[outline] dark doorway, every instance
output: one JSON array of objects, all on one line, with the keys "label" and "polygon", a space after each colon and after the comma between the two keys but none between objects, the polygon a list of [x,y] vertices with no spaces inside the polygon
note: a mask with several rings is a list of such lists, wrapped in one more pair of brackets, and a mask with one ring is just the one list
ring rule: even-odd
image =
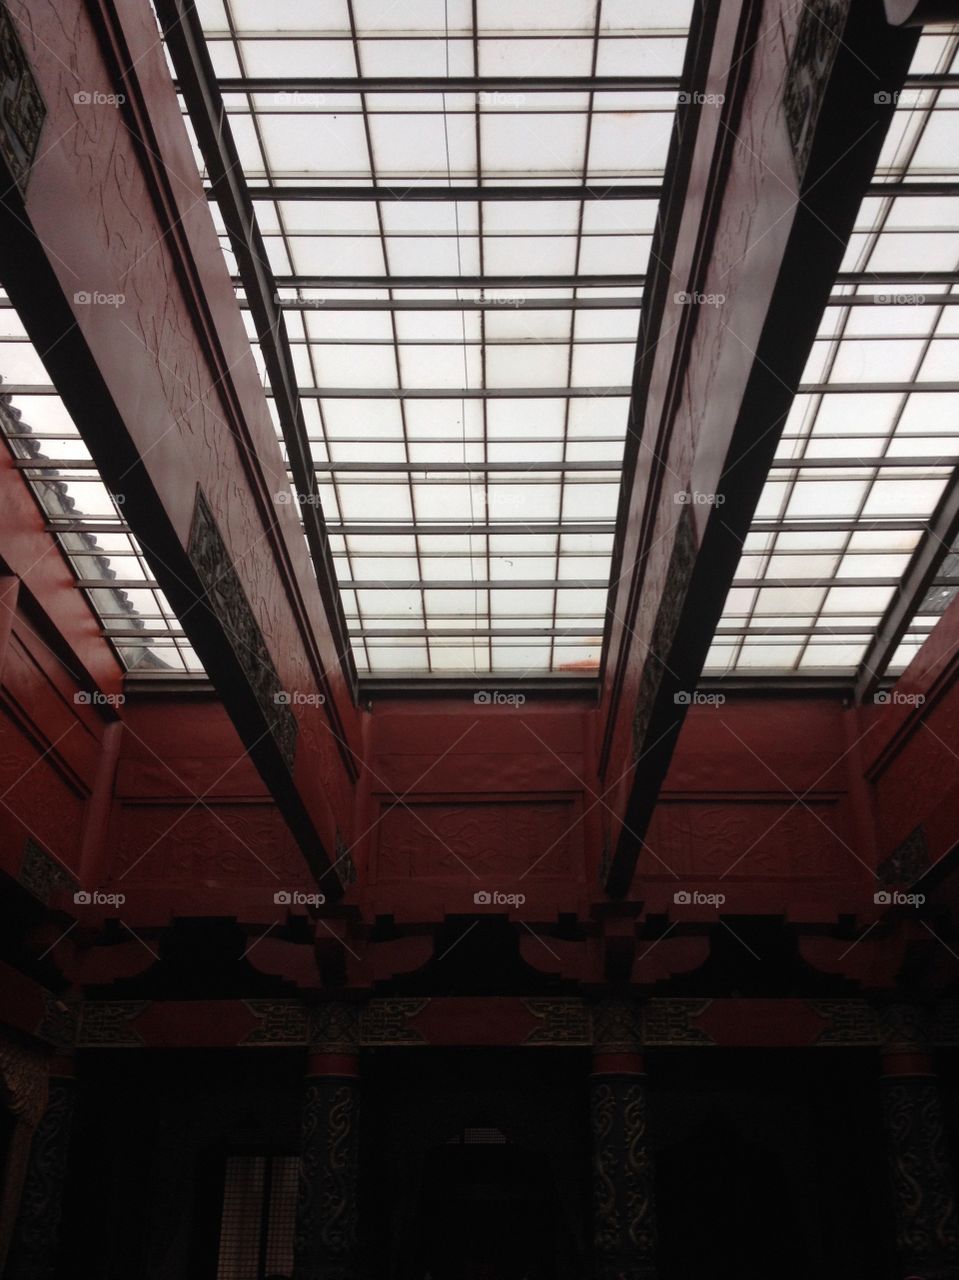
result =
[{"label": "dark doorway", "polygon": [[368,1173],[361,1211],[361,1233],[369,1248],[369,1274],[401,1280],[581,1280],[587,1269],[589,1209],[588,1109],[586,1093],[588,1059],[571,1050],[434,1050],[381,1051],[372,1055],[365,1091],[368,1154],[363,1164]]}]

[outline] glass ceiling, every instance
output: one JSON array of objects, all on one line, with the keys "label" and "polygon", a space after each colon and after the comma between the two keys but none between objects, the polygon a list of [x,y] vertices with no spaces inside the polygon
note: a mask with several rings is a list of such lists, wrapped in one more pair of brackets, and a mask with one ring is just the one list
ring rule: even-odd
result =
[{"label": "glass ceiling", "polygon": [[[205,1],[198,6],[286,319],[357,667],[360,674],[594,673],[598,669],[641,295],[682,68],[691,2],[672,0],[664,27],[663,7],[648,0],[434,0],[388,5],[379,0]],[[585,77],[577,90],[485,90],[482,77]],[[628,89],[597,91],[596,77],[630,76]],[[481,79],[469,92],[442,92],[450,76]],[[375,78],[418,77],[419,85],[385,91]],[[564,188],[557,199],[541,198],[543,187]],[[355,83],[330,87],[325,76]],[[443,192],[466,188],[460,201]]]},{"label": "glass ceiling", "polygon": [[201,674],[202,668],[166,598],[157,587],[138,543],[128,530],[122,516],[122,496],[108,492],[75,425],[52,385],[40,358],[6,296],[0,292],[0,431],[30,486],[48,526],[58,540],[122,665],[128,670]]},{"label": "glass ceiling", "polygon": [[[198,6],[282,302],[357,668],[361,674],[593,674],[599,662],[639,310],[692,2],[673,0],[666,28],[652,0],[447,0],[388,6],[377,0],[202,0]],[[865,199],[730,593],[705,672],[853,674],[863,661],[959,459],[959,196],[943,194]],[[0,425],[121,659],[130,669],[200,673],[199,664],[10,306],[0,297]],[[875,180],[953,182],[959,178],[959,88],[904,89]],[[942,548],[942,563],[888,669],[902,671],[959,587],[959,544]],[[923,34],[912,72],[959,72],[959,34]],[[482,87],[484,77],[587,77],[574,87],[516,91]],[[450,76],[480,79],[467,90],[442,92]],[[212,206],[227,261],[236,270],[216,204]],[[264,364],[248,312],[248,332],[269,395]],[[376,78],[417,77],[401,93]],[[631,77],[626,88],[596,78]]]},{"label": "glass ceiling", "polygon": [[[913,556],[927,536],[934,510],[956,474],[959,440],[959,195],[942,194],[863,200],[830,305],[826,309],[769,478],[760,501],[706,666],[706,674],[783,672],[852,674],[875,656],[870,644]],[[875,173],[875,182],[955,182],[959,177],[959,88],[904,88]],[[917,604],[907,632],[882,675],[902,673],[959,587],[959,555],[940,545],[944,559],[935,583]],[[910,74],[959,72],[959,29],[922,35]]]}]

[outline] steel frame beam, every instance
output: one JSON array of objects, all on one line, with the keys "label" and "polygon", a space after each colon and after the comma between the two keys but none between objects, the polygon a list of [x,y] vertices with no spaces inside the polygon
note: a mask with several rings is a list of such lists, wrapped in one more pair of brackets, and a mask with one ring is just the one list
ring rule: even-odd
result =
[{"label": "steel frame beam", "polygon": [[[483,186],[472,185],[450,186],[419,184],[416,177],[395,179],[390,185],[342,185],[295,183],[261,183],[247,188],[253,201],[310,201],[343,202],[367,201],[430,202],[499,202],[625,200],[659,200],[663,190],[660,184],[615,183],[598,179],[582,184],[559,184]],[[885,198],[935,196],[953,196],[959,194],[959,182],[873,182],[865,189],[864,195]],[[208,195],[214,197],[213,188],[208,188]],[[177,0],[163,0],[171,4]]]},{"label": "steel frame beam", "polygon": [[[164,31],[166,46],[180,79],[180,86],[212,184],[208,194],[217,201],[239,269],[249,307],[252,313],[297,491],[313,498],[319,491],[305,421],[297,390],[295,369],[282,312],[276,303],[277,291],[265,245],[248,192],[239,155],[229,123],[196,6],[188,0],[157,0],[156,8]],[[318,500],[307,504],[302,516],[323,606],[354,697],[356,692],[356,670],[346,633],[346,624],[321,507]]]},{"label": "steel frame beam", "polygon": [[959,536],[959,468],[950,479],[901,580],[899,587],[867,649],[856,675],[855,698],[860,703],[871,696],[882,680],[902,637],[912,629],[912,621],[927,591],[936,582],[939,569]]}]

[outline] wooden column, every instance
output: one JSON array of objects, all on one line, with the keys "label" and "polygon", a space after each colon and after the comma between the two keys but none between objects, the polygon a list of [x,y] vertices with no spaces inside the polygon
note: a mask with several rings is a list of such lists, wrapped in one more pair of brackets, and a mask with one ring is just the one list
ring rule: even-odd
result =
[{"label": "wooden column", "polygon": [[357,1274],[357,1203],[360,1099],[358,1017],[356,1007],[333,1002],[318,1007],[312,1020],[302,1119],[302,1148],[296,1222],[294,1280],[354,1280]]},{"label": "wooden column", "polygon": [[647,1106],[645,1072],[641,1047],[639,1018],[635,1005],[625,1000],[608,1000],[597,1008],[594,1020],[595,1034],[591,1079],[591,1119],[593,1155],[594,1242],[597,1280],[655,1280],[656,1233],[652,1161],[647,1142]]},{"label": "wooden column", "polygon": [[947,1153],[940,1096],[922,1010],[911,1004],[892,1004],[883,1011],[882,1077],[881,1081],[887,1149],[894,1199],[899,1275],[904,1280],[959,1280],[959,1220],[956,1208],[955,1184]]}]

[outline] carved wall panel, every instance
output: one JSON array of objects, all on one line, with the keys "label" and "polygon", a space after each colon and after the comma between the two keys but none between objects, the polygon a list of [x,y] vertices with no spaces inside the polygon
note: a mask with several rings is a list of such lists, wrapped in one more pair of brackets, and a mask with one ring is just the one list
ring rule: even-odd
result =
[{"label": "carved wall panel", "polygon": [[485,803],[459,804],[444,802],[397,805],[387,810],[376,830],[377,852],[375,871],[377,880],[414,879],[469,876],[471,871],[481,878],[517,878],[532,868],[532,877],[582,876],[581,862],[577,857],[579,828],[574,826],[579,811],[572,800],[532,801],[518,803]]},{"label": "carved wall panel", "polygon": [[[846,838],[842,813],[836,805],[813,798],[798,806],[791,797],[783,800],[739,801],[724,804],[707,801],[671,802],[659,804],[649,828],[648,845],[679,876],[726,876],[732,879],[838,878],[848,873],[850,856],[842,841]],[[647,873],[653,874],[653,867],[647,864]]]},{"label": "carved wall panel", "polygon": [[[207,802],[201,805],[124,805],[118,822],[115,877],[130,872],[126,883],[163,881],[172,885],[195,885],[199,883],[264,884],[285,888],[308,882],[307,868],[280,813],[270,804],[240,805],[211,804]],[[271,871],[284,879],[280,885]]]}]

